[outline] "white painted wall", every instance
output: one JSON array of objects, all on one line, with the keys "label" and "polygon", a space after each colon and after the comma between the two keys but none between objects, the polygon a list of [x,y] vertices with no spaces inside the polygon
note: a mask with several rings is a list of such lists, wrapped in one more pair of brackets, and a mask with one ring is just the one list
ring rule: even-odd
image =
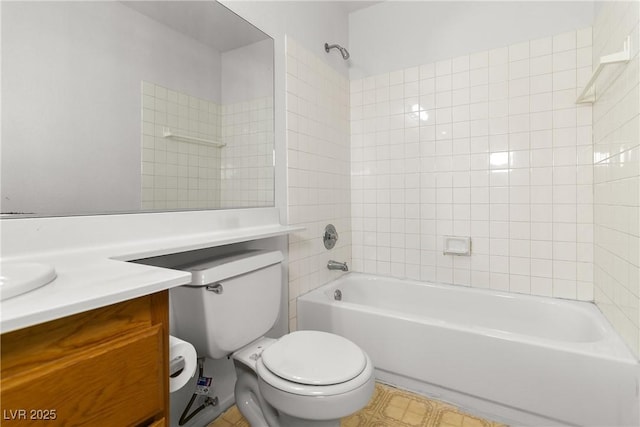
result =
[{"label": "white painted wall", "polygon": [[353,12],[349,16],[350,78],[360,78],[489,49],[506,46],[516,43],[557,34],[590,26],[593,21],[594,3],[589,1],[559,2],[517,1],[507,2],[386,1],[379,4]]},{"label": "white painted wall", "polygon": [[3,2],[2,12],[2,210],[50,214],[131,211],[140,209],[140,175],[141,79],[216,101],[220,98],[219,80],[220,57],[217,52],[117,2]]},{"label": "white painted wall", "polygon": [[254,99],[273,96],[273,40],[268,39],[236,49],[222,53],[221,58],[221,104],[225,105],[254,100]]},{"label": "white painted wall", "polygon": [[340,74],[347,75],[349,62],[344,61],[336,50],[328,54],[324,51],[324,43],[336,43],[346,47],[349,43],[348,15],[344,8],[337,2],[315,1],[260,1],[222,0],[223,4],[277,40],[282,42],[285,34],[291,35],[304,47],[337,70]]}]

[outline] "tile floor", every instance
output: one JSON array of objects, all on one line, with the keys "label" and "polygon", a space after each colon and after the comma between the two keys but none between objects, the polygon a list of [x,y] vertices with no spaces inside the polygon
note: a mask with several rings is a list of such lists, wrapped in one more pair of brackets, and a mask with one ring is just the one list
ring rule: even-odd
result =
[{"label": "tile floor", "polygon": [[[389,386],[377,383],[374,394],[368,405],[360,411],[353,415],[342,420],[341,427],[503,427],[502,424],[487,420],[462,412],[453,406],[433,400]],[[249,423],[245,420],[234,405],[207,427],[249,427]]]}]

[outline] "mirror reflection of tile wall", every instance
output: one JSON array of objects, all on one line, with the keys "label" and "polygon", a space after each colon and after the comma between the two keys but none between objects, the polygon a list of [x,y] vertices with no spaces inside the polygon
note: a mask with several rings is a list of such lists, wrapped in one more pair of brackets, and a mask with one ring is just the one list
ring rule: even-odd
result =
[{"label": "mirror reflection of tile wall", "polygon": [[176,134],[214,141],[220,141],[220,106],[215,103],[147,82],[142,82],[142,178],[141,206],[143,210],[216,208],[220,207],[220,180],[221,148],[212,145],[165,137],[163,132],[166,127]]},{"label": "mirror reflection of tile wall", "polygon": [[221,208],[271,206],[273,202],[274,186],[274,160],[273,97],[261,97],[253,100],[222,106],[222,134],[223,142],[227,145],[222,149],[221,192]]},{"label": "mirror reflection of tile wall", "polygon": [[[262,182],[274,173],[263,168],[273,164],[273,148],[260,145],[274,139],[263,131],[274,128],[264,117],[273,118],[273,39],[217,2],[187,1],[101,2],[59,1],[55,2],[2,2],[2,42],[2,98],[1,215],[57,216],[66,215],[118,214],[151,211],[273,206],[273,182]],[[220,141],[225,134],[231,141],[225,149],[163,137],[162,127],[191,136]]]},{"label": "mirror reflection of tile wall", "polygon": [[[268,206],[272,204],[273,184],[273,97],[264,97],[224,106],[148,82],[142,82],[142,153],[141,206],[143,210],[176,209],[205,209]],[[172,133],[225,144],[221,147],[205,143],[165,137],[163,132],[169,128]]]}]

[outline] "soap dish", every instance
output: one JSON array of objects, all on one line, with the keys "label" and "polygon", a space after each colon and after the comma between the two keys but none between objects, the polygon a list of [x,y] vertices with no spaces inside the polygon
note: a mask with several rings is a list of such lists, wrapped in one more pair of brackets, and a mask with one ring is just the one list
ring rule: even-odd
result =
[{"label": "soap dish", "polygon": [[448,255],[470,256],[471,252],[471,238],[468,236],[444,236],[444,247],[443,254]]}]

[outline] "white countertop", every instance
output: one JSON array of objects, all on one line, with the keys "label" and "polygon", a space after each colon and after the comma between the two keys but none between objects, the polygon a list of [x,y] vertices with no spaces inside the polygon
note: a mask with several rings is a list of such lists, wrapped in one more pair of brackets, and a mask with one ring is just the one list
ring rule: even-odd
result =
[{"label": "white countertop", "polygon": [[[56,279],[50,283],[27,293],[0,302],[0,332],[7,332],[172,288],[191,282],[191,274],[187,272],[128,262],[132,260],[284,235],[304,229],[302,227],[284,226],[277,223],[277,208],[251,210],[235,211],[235,215],[252,217],[239,220],[235,217],[230,227],[228,211],[173,213],[163,217],[156,214],[142,214],[128,215],[93,217],[88,222],[84,216],[78,222],[71,218],[54,218],[2,221],[2,261],[38,262],[53,265],[57,274]],[[113,238],[108,228],[128,227],[128,221],[132,221],[130,239]],[[60,243],[59,250],[50,241],[58,235]],[[141,215],[156,215],[145,222]],[[154,224],[146,229],[139,224]]]},{"label": "white countertop", "polygon": [[48,284],[34,290],[1,302],[1,318],[0,329],[3,333],[123,301],[168,289],[172,287],[189,283],[191,279],[190,273],[115,260],[95,258],[90,255],[71,258],[65,257],[33,257],[33,261],[53,265],[58,277]]}]

